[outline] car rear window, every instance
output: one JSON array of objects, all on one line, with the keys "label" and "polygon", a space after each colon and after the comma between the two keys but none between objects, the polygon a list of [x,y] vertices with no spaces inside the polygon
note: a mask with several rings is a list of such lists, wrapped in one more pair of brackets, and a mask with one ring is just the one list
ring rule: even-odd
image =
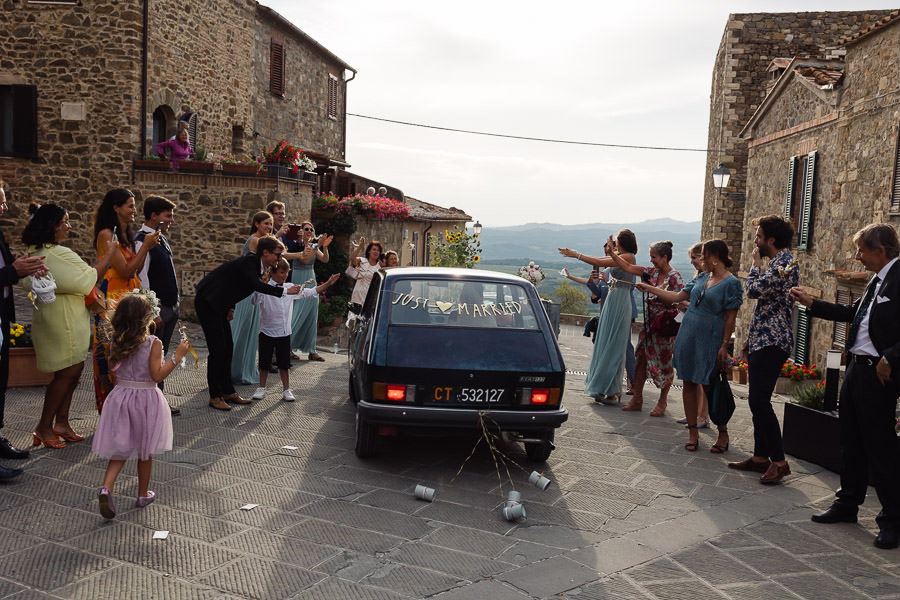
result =
[{"label": "car rear window", "polygon": [[533,305],[524,287],[510,283],[448,280],[405,279],[395,282],[392,290],[385,290],[385,301],[390,305],[390,325],[419,325],[447,328],[457,328],[539,330],[535,310],[542,310]]}]

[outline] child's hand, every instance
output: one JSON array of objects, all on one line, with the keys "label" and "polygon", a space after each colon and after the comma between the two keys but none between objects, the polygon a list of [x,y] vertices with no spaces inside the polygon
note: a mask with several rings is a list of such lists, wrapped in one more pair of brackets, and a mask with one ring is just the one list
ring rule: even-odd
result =
[{"label": "child's hand", "polygon": [[188,353],[190,345],[189,341],[185,338],[186,339],[182,339],[175,351],[174,355],[176,363],[180,363]]}]

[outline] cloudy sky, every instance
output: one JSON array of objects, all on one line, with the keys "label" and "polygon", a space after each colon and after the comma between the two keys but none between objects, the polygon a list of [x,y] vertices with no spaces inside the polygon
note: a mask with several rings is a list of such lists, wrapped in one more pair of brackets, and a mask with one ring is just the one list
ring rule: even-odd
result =
[{"label": "cloudy sky", "polygon": [[[393,120],[509,135],[596,143],[702,149],[706,147],[711,71],[729,13],[880,9],[896,6],[875,1],[864,7],[831,0],[696,1],[689,4],[667,1],[600,2],[596,0],[517,1],[497,0],[459,0],[446,4],[422,0],[262,0],[359,71],[348,87],[348,112]],[[486,227],[541,222],[566,224],[639,221],[662,216],[687,221],[700,219],[706,159],[702,152],[626,149],[506,139],[411,127],[348,116],[347,158],[353,172],[384,182],[426,202],[463,209]]]}]

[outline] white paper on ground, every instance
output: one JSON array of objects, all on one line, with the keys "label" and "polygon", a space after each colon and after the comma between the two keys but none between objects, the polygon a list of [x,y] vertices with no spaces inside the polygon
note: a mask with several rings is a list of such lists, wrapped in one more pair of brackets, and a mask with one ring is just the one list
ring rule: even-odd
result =
[{"label": "white paper on ground", "polygon": [[246,510],[248,511],[253,509],[257,507],[259,505],[257,504],[246,504],[239,509],[242,510]]},{"label": "white paper on ground", "polygon": [[169,533],[169,531],[165,530],[159,530],[154,532],[152,539],[166,539]]}]

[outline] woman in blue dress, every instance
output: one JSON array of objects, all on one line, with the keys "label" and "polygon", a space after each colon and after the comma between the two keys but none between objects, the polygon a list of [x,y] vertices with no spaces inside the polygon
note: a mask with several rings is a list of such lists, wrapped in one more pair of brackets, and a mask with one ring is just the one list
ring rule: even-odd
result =
[{"label": "woman in blue dress", "polygon": [[[665,302],[672,303],[690,299],[690,304],[685,314],[675,342],[673,360],[678,376],[684,383],[683,398],[689,433],[689,440],[685,447],[689,451],[696,451],[699,443],[697,427],[698,397],[700,386],[710,383],[713,377],[727,360],[728,356],[727,348],[733,332],[737,312],[743,301],[743,291],[739,280],[728,271],[732,264],[726,243],[721,240],[711,240],[703,244],[703,271],[680,291],[674,292],[665,290],[642,283],[637,284],[639,291],[653,293]],[[719,426],[717,442],[709,449],[714,453],[723,453],[728,449],[729,440],[726,426]]]},{"label": "woman in blue dress", "polygon": [[[317,329],[319,297],[315,296],[295,301],[293,307],[291,330],[291,348],[307,354],[310,361],[325,361],[316,351]],[[316,239],[313,224],[307,221],[301,224],[302,237],[300,241],[301,251],[297,257],[292,262],[291,281],[296,284],[302,284],[311,279],[315,280],[314,264],[317,260],[325,263],[329,262],[329,255],[328,248],[334,236],[323,235]],[[311,283],[312,288],[317,284]]]},{"label": "woman in blue dress", "polygon": [[[626,352],[631,333],[631,321],[632,313],[631,296],[634,285],[634,276],[624,270],[609,256],[598,257],[588,256],[567,248],[560,248],[559,252],[565,256],[577,258],[597,268],[611,267],[609,274],[609,293],[603,302],[590,365],[585,382],[585,393],[593,397],[595,401],[605,404],[618,402],[622,394],[622,373],[625,362]],[[634,255],[637,251],[636,237],[632,231],[624,229],[617,233],[614,247],[608,241],[605,247],[606,254],[617,253],[622,260],[632,266],[635,262]]]},{"label": "woman in blue dress", "polygon": [[[233,344],[233,352],[231,370],[231,378],[234,383],[247,384],[258,384],[259,378],[257,358],[257,350],[259,334],[259,307],[252,304],[249,296],[236,304],[231,325]],[[266,211],[260,211],[253,216],[250,236],[245,243],[242,250],[242,255],[255,253],[257,244],[260,238],[272,232],[274,222],[272,214]]]}]

